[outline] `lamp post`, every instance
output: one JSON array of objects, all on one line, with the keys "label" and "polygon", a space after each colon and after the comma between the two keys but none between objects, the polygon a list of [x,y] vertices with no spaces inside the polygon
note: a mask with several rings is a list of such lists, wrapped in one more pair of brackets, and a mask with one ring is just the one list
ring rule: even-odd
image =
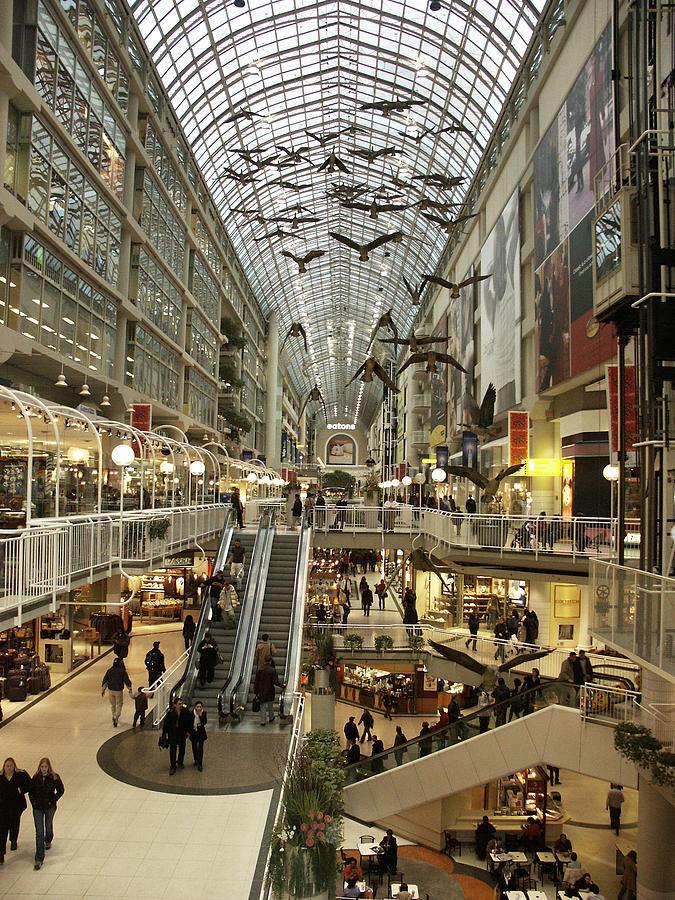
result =
[{"label": "lamp post", "polygon": [[610,485],[610,533],[613,539],[615,552],[618,546],[618,534],[616,534],[614,519],[614,487],[619,477],[619,466],[610,463],[603,468],[603,475]]}]

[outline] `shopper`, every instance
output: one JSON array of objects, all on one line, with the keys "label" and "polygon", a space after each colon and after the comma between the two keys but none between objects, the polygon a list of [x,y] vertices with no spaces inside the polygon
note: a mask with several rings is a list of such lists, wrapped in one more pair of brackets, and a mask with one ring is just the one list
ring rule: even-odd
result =
[{"label": "shopper", "polygon": [[[394,747],[399,748],[404,744],[407,743],[407,738],[403,732],[401,726],[396,726],[395,730]],[[395,749],[394,754],[397,766],[400,766],[403,762],[403,756],[406,751],[404,749]]]},{"label": "shopper", "polygon": [[406,603],[404,600],[403,611],[403,623],[406,627],[406,631],[409,636],[411,636],[416,633],[419,619],[415,603],[411,602]]},{"label": "shopper", "polygon": [[220,621],[221,615],[218,604],[220,596],[225,580],[223,571],[219,570],[213,574],[206,582],[211,611],[211,619],[214,621]]},{"label": "shopper", "polygon": [[218,645],[209,632],[206,632],[204,639],[200,644],[198,648],[199,656],[199,671],[198,675],[201,688],[206,683],[212,683],[214,679],[215,669],[218,659]]},{"label": "shopper", "polygon": [[207,739],[206,727],[207,721],[207,714],[201,701],[196,701],[194,706],[192,723],[189,735],[192,747],[194,763],[200,773],[203,769],[203,751],[204,743]]},{"label": "shopper", "polygon": [[[373,734],[373,743],[371,751],[371,757],[377,757],[384,752],[384,745],[382,740],[375,734]],[[372,773],[377,774],[384,771],[384,763],[382,759],[374,759],[371,764]]]},{"label": "shopper", "polygon": [[610,817],[610,828],[615,831],[616,835],[619,835],[620,829],[620,821],[622,804],[626,801],[622,789],[622,785],[611,783],[607,796],[606,803],[606,807],[609,811]]},{"label": "shopper", "polygon": [[256,673],[254,684],[254,691],[260,703],[260,725],[264,727],[266,724],[266,716],[271,725],[275,720],[274,710],[275,688],[277,685],[283,689],[286,685],[279,680],[277,672],[272,660],[259,668]]},{"label": "shopper", "polygon": [[360,743],[363,743],[366,738],[366,734],[368,740],[372,742],[373,738],[371,731],[374,724],[374,719],[370,711],[366,709],[363,712],[358,724],[363,726],[363,733],[360,739]]},{"label": "shopper", "polygon": [[236,619],[236,611],[239,607],[239,601],[237,593],[234,587],[233,587],[226,578],[219,596],[218,605],[220,617],[225,623],[226,627],[233,627]]},{"label": "shopper", "polygon": [[362,612],[365,616],[365,603],[364,596],[365,598],[365,593],[368,589],[368,583],[364,574],[359,583],[359,592],[361,599]]},{"label": "shopper", "polygon": [[239,539],[235,539],[234,545],[231,549],[227,560],[230,564],[230,573],[231,577],[235,578],[240,585],[243,578],[246,557],[245,550]]},{"label": "shopper", "polygon": [[270,641],[268,633],[263,633],[261,637],[261,641],[257,644],[254,657],[254,666],[256,670],[263,665],[268,663],[273,662],[273,658],[276,654],[276,649],[273,643]]},{"label": "shopper", "polygon": [[420,759],[424,756],[428,755],[432,752],[433,742],[430,726],[428,721],[424,721],[418,736],[423,739],[419,741],[418,747]]},{"label": "shopper", "polygon": [[475,514],[477,509],[475,500],[471,495],[467,498],[465,507],[467,514],[471,515]]},{"label": "shopper", "polygon": [[164,719],[162,736],[165,742],[168,742],[170,754],[170,775],[174,775],[177,767],[184,768],[184,759],[187,736],[191,731],[193,718],[191,714],[185,707],[181,698],[177,696]]},{"label": "shopper", "polygon": [[38,768],[29,785],[29,795],[32,807],[36,834],[36,851],[34,869],[40,869],[44,861],[45,851],[50,849],[53,841],[53,821],[57,807],[57,802],[64,793],[63,783],[59,775],[53,771],[50,761],[47,757],[43,757],[40,761]]},{"label": "shopper", "polygon": [[497,705],[495,711],[495,727],[505,724],[508,706],[506,702],[510,698],[510,693],[509,689],[506,685],[503,677],[499,677],[497,684],[491,694],[492,698]]},{"label": "shopper", "polygon": [[381,611],[385,610],[385,601],[387,594],[387,588],[385,580],[382,578],[376,586],[376,591],[378,596],[379,606],[379,610]]},{"label": "shopper", "polygon": [[237,487],[233,487],[231,491],[231,505],[235,514],[238,528],[243,529],[243,514],[244,508],[240,496],[239,490]]},{"label": "shopper", "polygon": [[113,726],[117,727],[123,704],[123,695],[125,685],[132,696],[132,686],[122,659],[118,657],[113,662],[113,664],[106,672],[102,680],[102,687],[101,696],[104,696],[106,689],[109,691],[109,700],[111,708]]},{"label": "shopper", "polygon": [[490,707],[490,698],[486,691],[480,690],[478,701],[479,709],[478,719],[479,721],[479,733],[483,734],[488,731],[491,712]]},{"label": "shopper", "polygon": [[483,815],[481,823],[476,828],[476,854],[479,860],[485,859],[486,855],[486,850],[488,842],[493,838],[496,832],[496,828],[490,823],[487,815]]},{"label": "shopper", "polygon": [[575,681],[574,664],[577,658],[575,652],[571,651],[569,655],[562,664],[558,680],[564,683],[561,689],[561,704],[569,706],[573,706],[576,695],[575,686],[574,688]]},{"label": "shopper", "polygon": [[9,757],[5,760],[0,778],[0,865],[4,864],[7,838],[9,834],[10,850],[16,851],[21,817],[27,806],[25,797],[29,790],[31,779],[25,770],[18,769],[13,758]]},{"label": "shopper", "polygon": [[359,737],[358,728],[354,716],[350,716],[343,729],[348,746],[358,742]]},{"label": "shopper", "polygon": [[511,692],[511,704],[510,704],[508,720],[510,722],[514,717],[518,719],[523,711],[523,699],[521,696],[521,679],[515,677],[513,682],[514,686]]},{"label": "shopper", "polygon": [[387,829],[385,835],[379,843],[379,848],[377,853],[381,871],[392,874],[396,872],[397,866],[397,841],[393,834],[392,829]]},{"label": "shopper", "polygon": [[508,629],[504,617],[500,617],[494,629],[494,635],[497,642],[497,648],[494,655],[495,660],[500,657],[502,663],[504,662],[506,645],[509,636]]},{"label": "shopper", "polygon": [[159,649],[160,641],[155,641],[151,650],[146,655],[144,663],[148,674],[148,678],[149,686],[152,687],[165,671],[165,662],[164,657]]},{"label": "shopper", "polygon": [[370,610],[373,604],[374,599],[373,597],[373,593],[369,585],[367,585],[365,590],[362,595],[362,604],[365,618],[370,616]]},{"label": "shopper", "polygon": [[477,613],[474,611],[470,613],[468,621],[468,626],[470,634],[470,638],[466,642],[465,646],[469,649],[469,645],[473,642],[473,648],[474,653],[477,649],[477,637],[479,629],[479,619]]},{"label": "shopper", "polygon": [[117,631],[113,637],[113,653],[120,658],[124,659],[128,656],[130,641],[130,637],[121,629]]},{"label": "shopper", "polygon": [[394,704],[394,700],[391,691],[387,689],[384,693],[382,697],[382,704],[385,710],[384,717],[392,721],[392,709]]},{"label": "shopper", "polygon": [[296,493],[291,511],[292,519],[292,524],[297,527],[300,523],[302,515],[303,507],[302,502],[298,493]]},{"label": "shopper", "polygon": [[143,728],[145,723],[145,717],[148,707],[148,698],[144,687],[139,687],[137,692],[134,696],[135,710],[132,728],[135,729],[138,721],[140,720],[140,727]]},{"label": "shopper", "polygon": [[583,683],[594,682],[594,671],[590,660],[586,655],[585,651],[583,649],[579,651],[578,657],[578,661]]},{"label": "shopper", "polygon": [[624,865],[624,869],[620,885],[619,900],[636,900],[637,895],[636,891],[637,877],[637,855],[635,850],[630,850],[624,857],[623,861]]},{"label": "shopper", "polygon": [[196,624],[191,614],[187,614],[184,621],[182,632],[185,646],[185,650],[188,650],[192,643],[196,632]]}]

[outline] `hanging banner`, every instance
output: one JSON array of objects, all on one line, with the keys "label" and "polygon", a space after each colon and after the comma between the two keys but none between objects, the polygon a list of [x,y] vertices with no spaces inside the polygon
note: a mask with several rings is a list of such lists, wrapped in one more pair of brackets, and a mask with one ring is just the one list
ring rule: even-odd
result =
[{"label": "hanging banner", "polygon": [[462,465],[474,469],[478,467],[478,438],[475,433],[468,431],[464,431],[462,437]]},{"label": "hanging banner", "polygon": [[510,411],[508,431],[509,437],[509,465],[515,465],[524,462],[529,456],[529,412]]},{"label": "hanging banner", "polygon": [[253,457],[253,450],[241,450],[241,458],[242,462],[248,462],[252,461]]},{"label": "hanging banner", "polygon": [[[637,398],[635,365],[625,365],[625,407],[623,416],[625,433],[626,451],[633,451],[638,437]],[[607,399],[610,421],[610,451],[612,455],[618,454],[618,366],[613,364],[607,366]]]},{"label": "hanging banner", "polygon": [[574,470],[575,464],[574,459],[564,459],[562,462],[562,477],[561,500],[561,514],[563,519],[572,519],[573,515],[574,475]]},{"label": "hanging banner", "polygon": [[131,426],[141,431],[151,431],[152,415],[152,404],[133,404],[133,411],[131,415]]},{"label": "hanging banner", "polygon": [[282,430],[281,434],[280,453],[280,460],[283,461],[287,460],[288,442],[288,435],[286,431]]},{"label": "hanging banner", "polygon": [[449,452],[447,444],[442,446],[436,446],[436,466],[439,468],[448,466],[449,462]]}]

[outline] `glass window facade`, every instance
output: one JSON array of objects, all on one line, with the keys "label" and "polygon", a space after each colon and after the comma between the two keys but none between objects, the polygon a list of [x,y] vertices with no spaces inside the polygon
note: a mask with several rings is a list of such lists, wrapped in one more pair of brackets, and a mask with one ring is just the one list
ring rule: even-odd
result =
[{"label": "glass window facade", "polygon": [[188,322],[186,338],[186,350],[210,375],[215,376],[218,351],[218,345],[217,336],[204,319],[196,310],[189,310],[188,315]]},{"label": "glass window facade", "polygon": [[198,253],[193,252],[192,256],[191,277],[191,290],[194,297],[208,321],[219,329],[219,292],[218,283]]},{"label": "glass window facade", "polygon": [[221,272],[221,261],[220,254],[215,243],[210,236],[209,232],[200,216],[195,214],[193,218],[193,227],[199,248],[201,249],[217,277],[220,278]]},{"label": "glass window facade", "polygon": [[117,215],[38,117],[34,117],[32,126],[28,202],[29,209],[61,240],[103,278],[115,286],[118,282],[121,233],[121,221]]},{"label": "glass window facade", "polygon": [[145,230],[151,242],[161,257],[178,277],[182,279],[185,245],[186,229],[165,198],[154,176],[147,169],[137,172],[137,192],[140,184],[141,204],[140,224]]},{"label": "glass window facade", "polygon": [[125,382],[150,398],[169,407],[175,408],[177,402],[180,372],[180,359],[178,355],[141,325],[129,323],[128,334]]},{"label": "glass window facade", "polygon": [[177,207],[184,212],[187,206],[187,192],[177,168],[175,167],[167,150],[153,123],[150,119],[146,119],[141,125],[141,132],[145,132],[143,143],[154,168],[164,184]]},{"label": "glass window facade", "polygon": [[90,77],[87,67],[82,63],[42,1],[39,7],[35,86],[40,94],[72,136],[78,147],[89,160],[115,195],[121,199],[123,188],[126,150],[126,140],[122,126]]},{"label": "glass window facade", "polygon": [[193,368],[188,368],[185,373],[185,389],[184,412],[200,423],[208,427],[214,427],[216,414],[216,387]]},{"label": "glass window facade", "polygon": [[136,246],[132,254],[132,274],[130,290],[132,296],[139,308],[148,318],[155,325],[168,337],[176,343],[180,343],[183,308],[181,292],[164,269],[145,248]]}]

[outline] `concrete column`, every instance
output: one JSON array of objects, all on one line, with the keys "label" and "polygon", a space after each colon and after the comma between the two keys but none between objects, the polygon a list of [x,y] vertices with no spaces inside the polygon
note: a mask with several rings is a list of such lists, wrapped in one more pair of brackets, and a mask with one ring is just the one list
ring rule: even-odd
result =
[{"label": "concrete column", "polygon": [[637,866],[638,870],[637,887],[637,896],[642,900],[672,900],[675,881],[675,854],[671,851],[675,844],[675,812],[672,803],[668,801],[660,790],[649,783],[642,774],[639,781],[638,814]]},{"label": "concrete column", "polygon": [[[0,43],[4,46],[11,52],[13,28],[13,10],[14,4],[13,0],[0,0],[0,21],[3,23],[0,29]],[[1,133],[5,135],[6,131]]]},{"label": "concrete column", "polygon": [[127,329],[128,317],[123,311],[118,309],[117,328],[114,365],[114,380],[121,384],[125,384],[125,378],[127,347]]},{"label": "concrete column", "polygon": [[[6,143],[8,123],[8,115],[9,97],[7,93],[0,90],[0,135],[2,138],[0,141],[0,176],[4,177],[6,157]],[[0,9],[0,21],[3,14]],[[1,34],[3,29],[0,29]]]},{"label": "concrete column", "polygon": [[266,427],[265,436],[265,453],[268,466],[278,470],[280,465],[280,410],[277,411],[279,374],[279,328],[278,319],[275,312],[271,312],[268,322],[266,384],[267,385],[266,398],[265,423]]}]

